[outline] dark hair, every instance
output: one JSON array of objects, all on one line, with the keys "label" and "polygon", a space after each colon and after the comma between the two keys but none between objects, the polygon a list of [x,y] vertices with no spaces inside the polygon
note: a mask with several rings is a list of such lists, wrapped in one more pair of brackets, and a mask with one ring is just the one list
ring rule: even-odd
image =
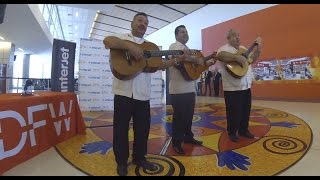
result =
[{"label": "dark hair", "polygon": [[143,12],[139,12],[134,16],[133,20],[134,19],[138,16],[141,15],[146,17],[147,19],[148,17],[149,16],[145,13]]},{"label": "dark hair", "polygon": [[175,36],[177,36],[179,31],[179,28],[186,28],[184,25],[180,25],[176,27],[175,30]]},{"label": "dark hair", "polygon": [[27,90],[29,86],[33,85],[33,83],[31,79],[30,79],[26,80],[26,82],[24,88],[25,92]]}]

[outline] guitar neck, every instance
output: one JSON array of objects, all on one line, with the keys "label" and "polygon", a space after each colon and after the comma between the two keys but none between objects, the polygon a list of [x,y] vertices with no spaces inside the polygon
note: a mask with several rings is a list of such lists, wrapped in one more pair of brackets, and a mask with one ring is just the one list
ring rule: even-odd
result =
[{"label": "guitar neck", "polygon": [[246,57],[247,59],[249,55],[255,47],[256,45],[257,47],[258,43],[254,42],[244,54],[243,52],[242,56]]},{"label": "guitar neck", "polygon": [[216,53],[212,54],[206,57],[204,57],[204,62],[205,62],[215,57]]},{"label": "guitar neck", "polygon": [[[144,51],[145,56],[148,57],[159,57],[171,55],[182,55],[183,53],[183,51],[181,50],[164,50],[160,51]],[[190,50],[191,53],[196,53],[199,51],[197,50]]]},{"label": "guitar neck", "polygon": [[165,50],[161,51],[150,51],[144,52],[148,54],[148,56],[153,57],[159,57],[171,55],[182,55],[183,53],[183,51],[179,50]]}]

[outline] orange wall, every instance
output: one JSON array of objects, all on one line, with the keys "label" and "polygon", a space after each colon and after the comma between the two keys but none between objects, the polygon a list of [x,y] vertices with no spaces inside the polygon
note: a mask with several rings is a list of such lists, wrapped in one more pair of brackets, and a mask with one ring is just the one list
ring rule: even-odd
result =
[{"label": "orange wall", "polygon": [[[202,30],[202,44],[204,56],[210,54],[213,50],[217,50],[221,46],[227,42],[226,37],[227,31],[231,28],[238,30],[240,34],[241,44],[246,46],[250,46],[257,36],[261,36],[263,40],[262,52],[259,61],[264,61],[276,58],[277,59],[295,57],[319,55],[320,51],[320,5],[318,4],[307,5],[299,4],[294,5],[288,4],[271,7],[246,15],[209,27]],[[305,100],[305,98],[301,98],[301,93],[304,94],[310,93],[310,87],[313,92],[320,92],[319,81],[314,81],[311,83],[303,83],[303,88],[298,91],[288,91],[288,88],[295,88],[302,81],[295,83],[290,83],[285,86],[277,82],[270,86],[270,83],[254,83],[252,88],[253,90],[253,96],[259,97],[274,98],[281,97],[282,94],[286,93],[286,99],[301,99]],[[320,99],[320,93],[313,93],[309,99]],[[263,89],[269,89],[268,93],[264,93]]]}]

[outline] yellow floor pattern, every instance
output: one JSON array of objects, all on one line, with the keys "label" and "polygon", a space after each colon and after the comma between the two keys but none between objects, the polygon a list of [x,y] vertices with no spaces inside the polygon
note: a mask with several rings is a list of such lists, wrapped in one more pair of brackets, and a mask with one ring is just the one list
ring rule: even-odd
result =
[{"label": "yellow floor pattern", "polygon": [[[312,141],[312,132],[309,126],[301,119],[291,114],[278,110],[256,106],[252,107],[249,129],[256,137],[255,139],[248,139],[240,138],[240,142],[234,143],[229,140],[226,131],[226,121],[224,104],[197,104],[193,121],[193,130],[196,139],[202,140],[204,142],[203,146],[196,146],[184,143],[183,147],[186,151],[186,155],[182,156],[177,155],[172,149],[171,140],[171,132],[172,110],[171,106],[151,109],[152,120],[148,146],[148,152],[147,159],[155,163],[158,168],[153,172],[148,171],[131,164],[131,156],[128,161],[129,165],[128,169],[129,171],[128,175],[175,175],[179,176],[188,175],[275,175],[285,170],[301,159],[304,154],[308,151]],[[87,134],[84,136],[77,136],[56,146],[59,153],[71,164],[85,173],[91,175],[116,175],[116,167],[112,147],[112,112],[83,112],[87,127]],[[133,131],[130,127],[129,134],[130,147],[132,147]]]}]

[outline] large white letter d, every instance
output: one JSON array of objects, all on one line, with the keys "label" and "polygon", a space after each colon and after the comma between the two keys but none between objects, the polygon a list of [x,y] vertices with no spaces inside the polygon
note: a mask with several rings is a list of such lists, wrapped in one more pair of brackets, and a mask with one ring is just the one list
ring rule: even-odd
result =
[{"label": "large white letter d", "polygon": [[[11,150],[5,151],[4,146],[3,139],[0,139],[0,160],[13,156],[19,153],[23,147],[26,141],[27,136],[27,132],[23,132],[20,140],[17,146]],[[13,120],[17,120],[19,123],[21,127],[27,126],[26,125],[26,123],[23,117],[18,112],[9,110],[7,111],[0,111],[0,132],[2,132],[1,125],[1,120],[5,118],[9,118]]]}]

